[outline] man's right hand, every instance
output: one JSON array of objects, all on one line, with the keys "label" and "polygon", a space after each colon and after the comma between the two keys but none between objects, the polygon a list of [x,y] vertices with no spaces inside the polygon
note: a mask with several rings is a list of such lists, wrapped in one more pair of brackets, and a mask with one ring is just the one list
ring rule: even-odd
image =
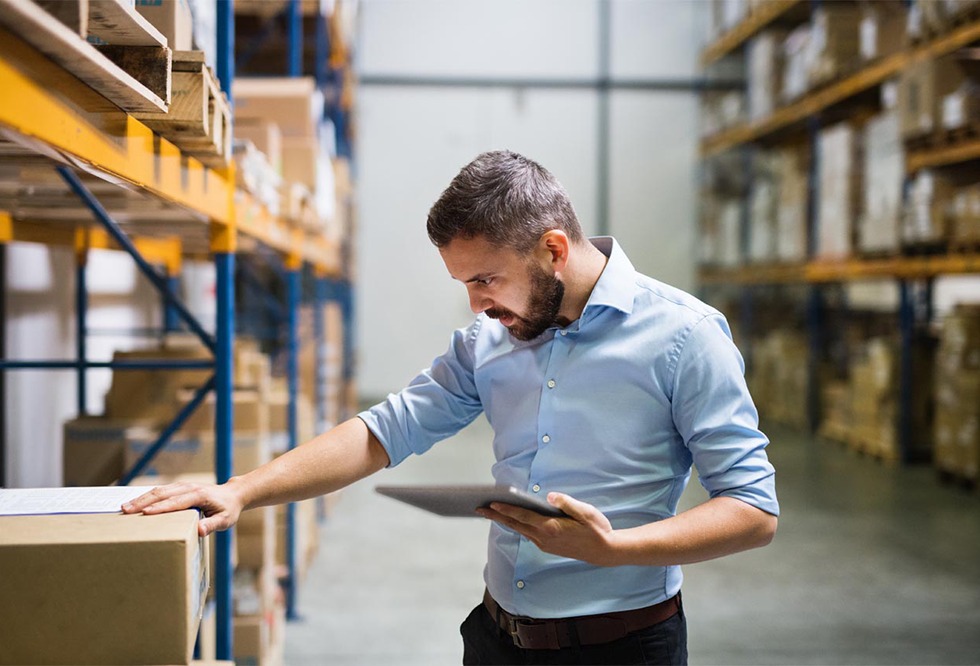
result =
[{"label": "man's right hand", "polygon": [[243,509],[243,502],[237,490],[235,480],[221,485],[203,485],[191,483],[176,483],[155,488],[123,505],[121,510],[126,514],[143,513],[149,515],[195,508],[200,509],[205,517],[199,521],[198,530],[201,537],[206,536],[214,531],[227,530],[237,522]]}]

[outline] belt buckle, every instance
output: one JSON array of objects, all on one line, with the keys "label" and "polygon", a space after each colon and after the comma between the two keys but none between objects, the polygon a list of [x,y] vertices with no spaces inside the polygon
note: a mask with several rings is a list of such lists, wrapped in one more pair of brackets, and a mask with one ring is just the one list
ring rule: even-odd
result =
[{"label": "belt buckle", "polygon": [[[508,631],[516,647],[524,649],[539,649],[543,648],[557,649],[561,647],[556,626],[554,622],[524,618],[509,619]],[[522,635],[521,629],[533,630],[536,635],[533,640],[528,634]],[[540,645],[544,641],[548,645]]]}]

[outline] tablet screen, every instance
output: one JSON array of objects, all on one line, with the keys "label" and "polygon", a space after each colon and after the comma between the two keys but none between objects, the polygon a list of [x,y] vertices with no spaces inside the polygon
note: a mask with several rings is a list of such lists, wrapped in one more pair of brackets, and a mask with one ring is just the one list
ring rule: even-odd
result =
[{"label": "tablet screen", "polygon": [[442,516],[459,517],[480,517],[475,512],[477,508],[486,507],[492,502],[499,502],[518,506],[549,516],[564,516],[563,512],[546,502],[543,497],[537,496],[512,486],[478,485],[432,486],[382,486],[375,487],[379,493]]}]

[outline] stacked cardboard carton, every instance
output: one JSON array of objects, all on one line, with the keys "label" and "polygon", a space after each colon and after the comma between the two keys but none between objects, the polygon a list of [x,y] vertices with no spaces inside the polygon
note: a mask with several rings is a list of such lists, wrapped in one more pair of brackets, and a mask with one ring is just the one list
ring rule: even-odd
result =
[{"label": "stacked cardboard carton", "polygon": [[980,465],[980,305],[959,305],[945,319],[940,337],[936,368],[935,466],[941,471],[976,482]]},{"label": "stacked cardboard carton", "polygon": [[242,127],[239,136],[251,140],[256,149],[267,153],[269,163],[281,174],[280,207],[282,215],[289,221],[309,232],[321,234],[338,241],[343,235],[342,224],[338,218],[337,190],[333,151],[332,126],[322,124],[324,97],[311,77],[286,78],[236,79],[234,89],[236,127]]},{"label": "stacked cardboard carton", "polygon": [[902,191],[905,175],[905,153],[901,137],[897,110],[889,110],[881,113],[868,121],[863,131],[863,202],[857,230],[857,247],[863,253],[894,253],[900,249],[900,235],[902,208]]},{"label": "stacked cardboard carton", "polygon": [[804,427],[806,423],[808,349],[805,337],[801,334],[787,330],[777,330],[753,342],[752,353],[752,366],[747,378],[751,392],[759,410],[761,420],[765,422],[775,422],[796,427]]},{"label": "stacked cardboard carton", "polygon": [[[63,446],[64,480],[67,485],[106,485],[115,481],[138,461],[211,373],[209,369],[154,370],[119,370],[115,372],[106,399],[106,415],[79,418],[65,423]],[[258,351],[253,341],[242,339],[236,342],[233,381],[243,389],[233,393],[236,473],[252,469],[268,457],[268,418],[267,395],[271,388],[268,359]],[[214,472],[214,394],[206,399],[143,470],[144,474],[170,475]],[[114,354],[115,360],[201,360],[210,358],[210,353],[201,345],[188,343],[184,337],[173,337],[159,347]]]},{"label": "stacked cardboard carton", "polygon": [[820,156],[818,177],[819,199],[818,204],[816,246],[814,254],[817,259],[840,259],[851,255],[853,248],[853,235],[861,193],[860,144],[856,130],[849,123],[843,122],[820,131],[818,139]]},{"label": "stacked cardboard carton", "polygon": [[912,350],[911,402],[909,409],[906,439],[909,450],[903,453],[899,436],[899,352],[897,340],[892,338],[876,337],[867,341],[850,367],[850,430],[847,443],[854,449],[892,463],[902,460],[904,454],[910,462],[929,460],[933,447],[932,422],[932,409],[934,353],[930,340],[926,338],[915,341]]},{"label": "stacked cardboard carton", "polygon": [[198,513],[194,510],[154,516],[107,514],[16,516],[0,516],[0,623],[3,639],[0,649],[0,664],[188,664],[191,660],[209,580],[206,542],[197,536]]},{"label": "stacked cardboard carton", "polygon": [[[902,136],[905,140],[919,139],[936,133],[944,128],[944,100],[951,95],[966,101],[968,114],[971,101],[971,80],[964,62],[954,53],[937,58],[915,61],[900,73],[898,101]],[[955,102],[951,102],[948,123],[950,129],[969,120],[975,122],[977,117],[963,116],[962,105],[959,115],[955,114]]]}]

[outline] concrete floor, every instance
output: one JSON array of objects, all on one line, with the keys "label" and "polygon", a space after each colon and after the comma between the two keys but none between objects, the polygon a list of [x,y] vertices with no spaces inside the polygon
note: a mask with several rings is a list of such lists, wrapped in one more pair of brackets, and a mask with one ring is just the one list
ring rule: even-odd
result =
[{"label": "concrete floor", "polygon": [[[980,664],[980,497],[962,490],[940,486],[929,468],[892,468],[854,455],[831,443],[810,440],[792,432],[770,429],[770,456],[777,470],[777,488],[783,512],[778,535],[770,547],[685,568],[684,596],[688,615],[691,664]],[[434,666],[460,663],[462,651],[457,626],[481,597],[487,526],[479,519],[442,519],[373,493],[379,483],[489,482],[489,426],[483,420],[424,455],[345,490],[322,530],[322,549],[301,590],[298,607],[302,619],[287,626],[286,666],[340,665],[347,666]],[[704,500],[704,492],[694,479],[682,501],[686,507]]]}]

